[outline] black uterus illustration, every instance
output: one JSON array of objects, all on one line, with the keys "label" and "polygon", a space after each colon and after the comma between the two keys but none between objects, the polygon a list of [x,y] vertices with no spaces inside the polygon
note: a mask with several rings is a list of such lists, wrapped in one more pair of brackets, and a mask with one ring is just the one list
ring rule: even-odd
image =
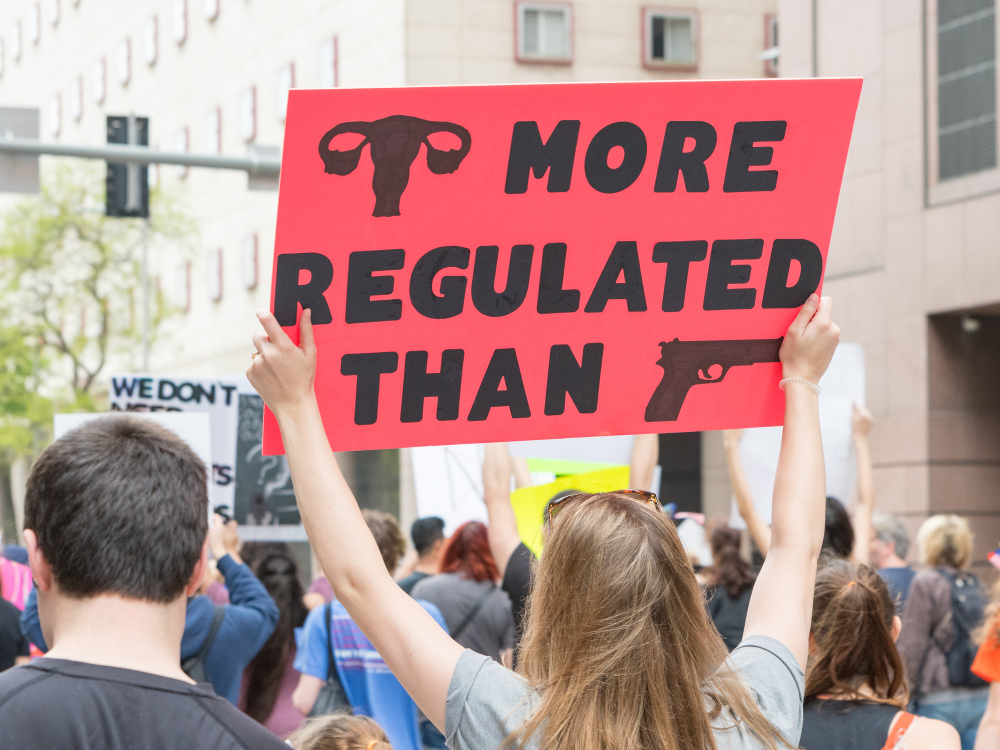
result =
[{"label": "black uterus illustration", "polygon": [[[471,134],[463,127],[454,123],[430,121],[405,115],[394,115],[370,122],[347,122],[336,125],[325,134],[319,144],[319,154],[324,163],[326,174],[348,175],[357,168],[365,144],[370,145],[370,154],[374,167],[372,186],[376,199],[373,217],[400,216],[400,199],[408,184],[411,165],[419,153],[421,144],[426,146],[428,169],[434,174],[449,174],[455,172],[471,148]],[[462,142],[458,150],[441,150],[433,147],[428,138],[432,133],[448,132],[457,136]],[[361,134],[365,139],[356,147],[347,151],[332,150],[329,145],[335,137],[346,133]]]}]

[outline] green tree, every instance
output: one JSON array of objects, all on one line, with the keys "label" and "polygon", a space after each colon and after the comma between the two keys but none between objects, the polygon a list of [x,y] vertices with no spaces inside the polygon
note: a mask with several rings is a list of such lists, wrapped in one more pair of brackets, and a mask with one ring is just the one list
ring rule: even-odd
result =
[{"label": "green tree", "polygon": [[[0,287],[3,291],[5,321],[15,332],[13,339],[35,343],[22,353],[32,362],[31,378],[58,404],[76,410],[94,410],[100,395],[101,376],[109,362],[135,370],[141,363],[143,308],[141,277],[141,254],[144,231],[151,250],[167,245],[187,254],[194,232],[193,224],[161,190],[151,190],[151,220],[112,218],[104,216],[104,167],[99,163],[60,159],[43,171],[42,193],[17,203],[5,216],[0,234]],[[150,281],[149,342],[154,343],[161,321],[172,312],[157,287]],[[14,371],[28,377],[28,369],[14,367]],[[36,410],[30,413],[48,417]]]}]

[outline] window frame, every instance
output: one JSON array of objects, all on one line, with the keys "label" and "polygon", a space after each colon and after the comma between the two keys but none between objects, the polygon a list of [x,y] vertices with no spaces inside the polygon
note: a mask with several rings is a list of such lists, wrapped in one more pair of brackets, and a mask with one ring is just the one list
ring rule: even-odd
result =
[{"label": "window frame", "polygon": [[[769,13],[764,15],[764,52],[767,52],[777,47],[780,54],[780,45],[777,38],[780,33],[779,17],[777,13]],[[779,77],[779,58],[772,58],[763,60],[765,77]],[[775,30],[774,39],[772,39],[772,26]]]},{"label": "window frame", "polygon": [[1000,2],[994,2],[995,66],[995,93],[996,125],[995,130],[997,163],[991,168],[943,180],[939,179],[938,95],[937,0],[927,0],[925,14],[923,19],[924,33],[925,64],[923,77],[924,91],[924,135],[925,163],[924,167],[925,207],[944,205],[977,197],[1000,192],[1000,6]]},{"label": "window frame", "polygon": [[[665,6],[642,6],[641,11],[642,45],[642,64],[644,69],[651,70],[665,70],[679,72],[698,72],[700,65],[700,13],[698,9],[685,7]],[[694,59],[692,63],[681,63],[653,60],[652,55],[652,20],[654,16],[661,16],[677,18],[689,18],[692,23],[692,28]]]},{"label": "window frame", "polygon": [[[575,46],[574,42],[575,30],[573,2],[537,2],[525,0],[517,0],[514,4],[514,43],[515,61],[519,63],[531,64],[568,66],[573,64],[575,56]],[[529,10],[561,10],[565,12],[567,21],[566,35],[567,49],[567,56],[563,58],[535,56],[523,54],[523,27],[524,11]]]}]

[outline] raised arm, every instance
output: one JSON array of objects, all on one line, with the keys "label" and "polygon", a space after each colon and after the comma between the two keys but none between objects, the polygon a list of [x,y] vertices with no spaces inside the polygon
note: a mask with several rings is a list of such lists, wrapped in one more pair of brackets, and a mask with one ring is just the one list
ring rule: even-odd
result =
[{"label": "raised arm", "polygon": [[483,468],[484,499],[488,515],[488,525],[487,529],[490,548],[502,578],[511,555],[521,542],[514,513],[510,501],[510,486],[511,464],[506,443],[485,444]]},{"label": "raised arm", "polygon": [[[786,383],[784,426],[772,502],[771,542],[769,552],[753,590],[743,636],[765,635],[780,640],[796,657],[801,667],[805,669],[817,561],[823,538],[825,510],[825,472],[818,411],[818,395],[811,386],[794,379]],[[839,330],[831,320],[832,300],[811,295],[788,329],[780,353],[784,378],[797,378],[816,385],[827,368],[839,339]]]},{"label": "raised arm", "polygon": [[634,440],[630,465],[629,486],[634,489],[649,491],[652,484],[655,468],[659,461],[659,437],[657,433],[648,435],[637,435]]},{"label": "raised arm", "polygon": [[766,557],[770,545],[771,535],[771,529],[758,512],[754,504],[752,495],[739,452],[739,444],[744,430],[724,430],[724,441],[729,477],[740,515],[746,524],[754,541],[762,555]]},{"label": "raised arm", "polygon": [[463,650],[441,628],[425,610],[393,581],[329,446],[314,392],[316,353],[309,310],[305,310],[300,321],[300,346],[295,346],[269,311],[257,313],[267,335],[257,334],[253,341],[258,353],[246,373],[250,381],[277,418],[293,480],[302,522],[335,595],[424,713],[443,731],[447,692],[456,663]]},{"label": "raised arm", "polygon": [[866,565],[870,564],[870,541],[875,500],[872,462],[868,438],[874,424],[872,414],[866,407],[854,404],[852,421],[852,436],[856,455],[857,475],[857,495],[852,514],[852,523],[855,536],[854,547],[851,558],[853,562]]}]

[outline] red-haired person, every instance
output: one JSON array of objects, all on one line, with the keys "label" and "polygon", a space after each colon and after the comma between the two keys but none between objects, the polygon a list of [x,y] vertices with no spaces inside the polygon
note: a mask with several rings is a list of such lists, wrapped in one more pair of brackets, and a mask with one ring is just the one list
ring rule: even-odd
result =
[{"label": "red-haired person", "polygon": [[982,644],[972,665],[972,671],[990,684],[987,707],[979,725],[975,746],[975,750],[984,750],[1000,748],[1000,579],[993,588],[993,600],[987,609],[982,628],[976,635]]},{"label": "red-haired person", "polygon": [[960,738],[955,728],[945,722],[908,713],[905,708],[909,696],[903,663],[894,643],[902,626],[886,584],[872,568],[842,560],[832,560],[817,573],[808,650],[813,659],[806,676],[804,716],[800,747],[809,750],[960,750]]},{"label": "red-haired person", "polygon": [[412,590],[412,597],[430,602],[439,608],[447,623],[450,634],[461,645],[502,663],[513,645],[514,621],[509,596],[496,585],[500,574],[491,552],[485,525],[476,520],[462,525],[451,536],[442,553],[439,574],[418,582]]}]

